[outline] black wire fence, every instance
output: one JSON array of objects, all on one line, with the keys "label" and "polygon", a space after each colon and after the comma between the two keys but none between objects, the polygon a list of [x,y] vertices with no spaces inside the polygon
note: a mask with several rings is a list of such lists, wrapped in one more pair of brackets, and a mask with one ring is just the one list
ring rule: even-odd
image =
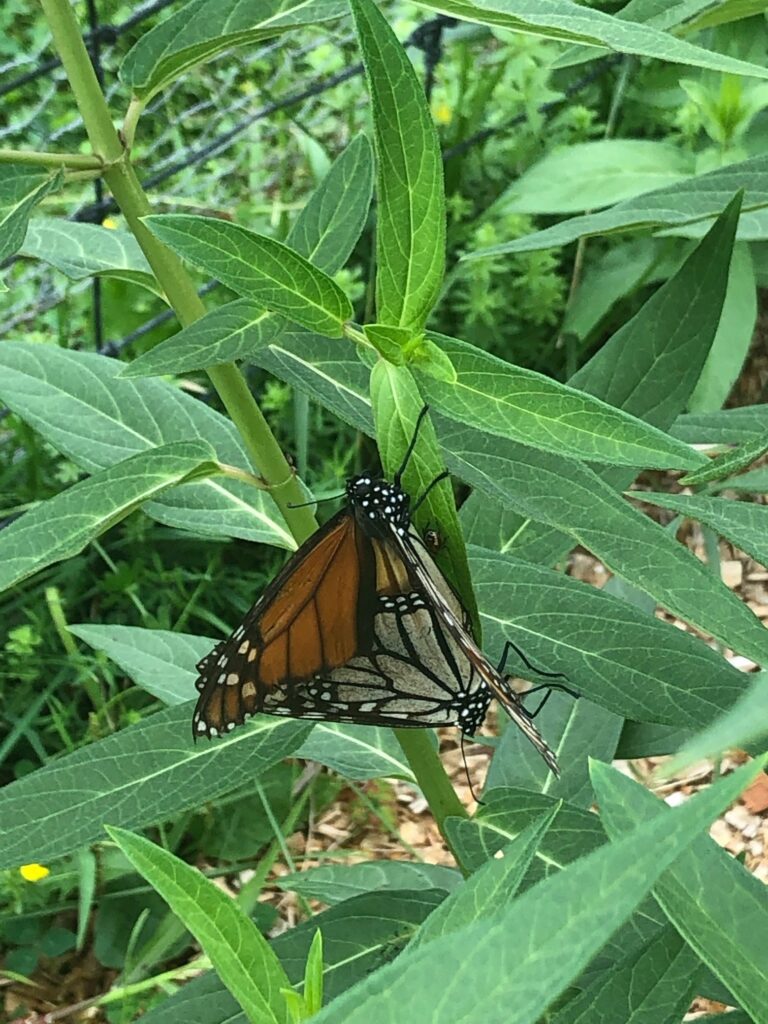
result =
[{"label": "black wire fence", "polygon": [[[148,154],[139,152],[139,173],[145,188],[155,193],[160,185],[170,188],[161,199],[171,206],[176,198],[188,204],[191,196],[216,195],[216,184],[237,172],[237,154],[231,154],[235,143],[261,122],[269,124],[277,114],[289,111],[310,135],[328,111],[313,101],[363,73],[359,61],[253,109],[252,95],[231,96],[248,67],[259,67],[260,91],[267,96],[278,90],[286,44],[285,38],[262,45],[221,65],[211,74],[204,68],[178,80],[147,106],[142,123],[150,134],[160,124],[150,148],[154,166],[146,168]],[[0,147],[75,148],[85,137],[81,118],[75,114],[64,124],[49,123],[44,114],[48,103],[64,81],[60,61],[47,58],[49,39],[37,54],[0,66],[0,75],[20,71],[13,79],[0,83],[0,97],[13,96],[43,78],[47,82],[41,98],[22,117],[0,129]],[[93,350],[115,357],[134,342],[170,320],[175,314],[167,309],[117,339],[105,341],[99,279],[60,286],[48,269],[35,263],[18,283],[39,282],[35,303],[23,298],[5,311],[0,327],[0,336],[29,325],[69,297],[91,287],[92,295]],[[143,23],[179,0],[158,0],[140,6],[127,20],[113,26],[99,23],[96,0],[85,0],[83,16],[89,27],[85,40],[98,77],[115,112],[126,109],[128,98],[115,74],[123,55],[146,28]],[[425,90],[430,96],[444,51],[446,33],[457,25],[455,18],[439,15],[423,22],[404,43],[423,52]],[[621,57],[615,55],[592,62],[584,75],[570,84],[558,98],[539,106],[539,113],[549,117],[599,78]],[[100,179],[93,186],[93,198],[83,202],[70,218],[75,221],[100,224],[118,209],[112,197],[104,195]],[[445,161],[458,158],[490,138],[527,122],[524,112],[492,127],[479,128],[474,134],[444,152]],[[335,48],[353,52],[351,32],[341,37],[338,28],[318,41],[315,27],[311,44],[301,49],[301,41],[288,43],[298,58],[314,55],[331,42]],[[196,125],[196,141],[186,146],[178,120],[178,108]],[[264,65],[275,67],[271,78],[262,83]],[[203,74],[207,93],[200,98],[202,89],[194,76]],[[200,293],[210,292],[218,282],[205,283]],[[186,172],[195,171],[194,184]]]}]

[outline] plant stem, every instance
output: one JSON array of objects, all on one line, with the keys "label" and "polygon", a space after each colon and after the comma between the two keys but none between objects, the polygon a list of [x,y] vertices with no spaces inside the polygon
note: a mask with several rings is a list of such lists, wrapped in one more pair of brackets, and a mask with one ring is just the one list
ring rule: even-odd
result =
[{"label": "plant stem", "polygon": [[45,588],[45,599],[55,628],[65,650],[70,657],[79,657],[79,651],[72,635],[69,630],[61,602],[59,590],[54,586]]},{"label": "plant stem", "polygon": [[64,153],[60,154],[37,151],[0,148],[0,163],[10,163],[34,165],[44,167],[59,167],[89,171],[99,171],[103,169],[103,162],[96,156],[84,154]]},{"label": "plant stem", "polygon": [[125,147],[129,152],[132,149],[139,117],[144,108],[143,101],[134,96],[131,100],[123,122],[122,131],[122,136]]},{"label": "plant stem", "polygon": [[[55,629],[72,665],[76,664],[80,659],[79,651],[73,636],[70,632],[62,604],[59,590],[56,586],[45,587],[45,598]],[[88,671],[84,680],[84,688],[97,714],[102,714],[106,712],[104,692],[100,682],[92,672]],[[107,721],[110,728],[114,727],[107,714]]]},{"label": "plant stem", "polygon": [[[82,39],[74,12],[68,0],[40,0],[95,154],[104,163],[104,178],[152,268],[182,326],[186,326],[204,315],[206,309],[180,259],[151,234],[141,219],[151,212],[150,205],[120,140]],[[310,508],[294,509],[289,506],[304,502],[304,494],[237,367],[232,363],[208,369],[212,382],[237,428],[258,471],[265,480],[295,540],[300,544],[317,525]]]},{"label": "plant stem", "polygon": [[[104,95],[98,82],[69,0],[39,0],[46,18],[95,154],[104,163],[104,178],[183,327],[204,316],[205,308],[180,259],[153,236],[141,219],[151,212],[150,205],[113,123]],[[242,438],[258,472],[264,479],[296,542],[302,543],[316,528],[316,521],[310,507],[292,508],[306,499],[302,489],[238,368],[230,363],[208,369],[209,376]],[[447,815],[466,815],[426,735],[399,730],[398,736],[420,786],[442,832],[442,823]]]},{"label": "plant stem", "polygon": [[445,819],[450,816],[468,818],[468,813],[459,799],[426,732],[416,729],[394,729],[396,736],[428,804],[438,827],[446,843],[453,854],[460,869],[466,874],[459,854],[446,834],[444,827]]}]

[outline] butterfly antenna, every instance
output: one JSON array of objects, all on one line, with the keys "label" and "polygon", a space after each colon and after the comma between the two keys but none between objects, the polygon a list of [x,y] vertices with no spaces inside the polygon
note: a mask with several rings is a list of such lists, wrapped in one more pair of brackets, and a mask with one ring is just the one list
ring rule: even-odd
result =
[{"label": "butterfly antenna", "polygon": [[289,503],[287,507],[291,509],[295,509],[307,507],[330,501],[337,500],[345,496],[344,492],[336,495],[332,495],[324,498],[316,499],[307,502],[294,504],[295,503]]},{"label": "butterfly antenna", "polygon": [[420,428],[428,412],[428,405],[424,405],[421,410],[417,419],[412,437],[402,463],[394,478],[395,485],[399,487],[404,473],[415,448]]},{"label": "butterfly antenna", "polygon": [[448,470],[442,472],[432,480],[425,490],[414,504],[411,511],[413,515],[424,502],[430,493],[437,485],[451,476]]}]

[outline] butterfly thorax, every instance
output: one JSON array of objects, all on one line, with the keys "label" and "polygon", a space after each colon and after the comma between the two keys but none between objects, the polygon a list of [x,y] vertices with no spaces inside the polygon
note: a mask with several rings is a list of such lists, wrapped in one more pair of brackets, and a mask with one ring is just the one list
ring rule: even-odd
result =
[{"label": "butterfly thorax", "polygon": [[410,524],[410,500],[408,494],[394,483],[365,474],[348,479],[346,488],[347,500],[355,515],[368,535],[386,535],[393,526],[401,536],[408,532]]}]

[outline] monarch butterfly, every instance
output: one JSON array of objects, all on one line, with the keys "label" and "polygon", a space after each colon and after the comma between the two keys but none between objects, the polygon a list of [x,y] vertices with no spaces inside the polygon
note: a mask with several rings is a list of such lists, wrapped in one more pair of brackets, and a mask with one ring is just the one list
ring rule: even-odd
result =
[{"label": "monarch butterfly", "polygon": [[[493,695],[534,745],[554,773],[558,771],[556,760],[506,677],[490,663],[472,638],[467,614],[411,523],[410,497],[401,487],[402,476],[413,450],[426,407],[421,412],[403,463],[392,483],[367,473],[347,480],[345,506],[301,546],[265,590],[235,631],[197,664],[200,696],[193,717],[193,735],[221,736],[257,713],[330,721],[398,727],[431,727],[457,724],[464,734],[473,735],[483,722]],[[420,498],[413,512],[432,487],[447,474],[440,474]]]}]

